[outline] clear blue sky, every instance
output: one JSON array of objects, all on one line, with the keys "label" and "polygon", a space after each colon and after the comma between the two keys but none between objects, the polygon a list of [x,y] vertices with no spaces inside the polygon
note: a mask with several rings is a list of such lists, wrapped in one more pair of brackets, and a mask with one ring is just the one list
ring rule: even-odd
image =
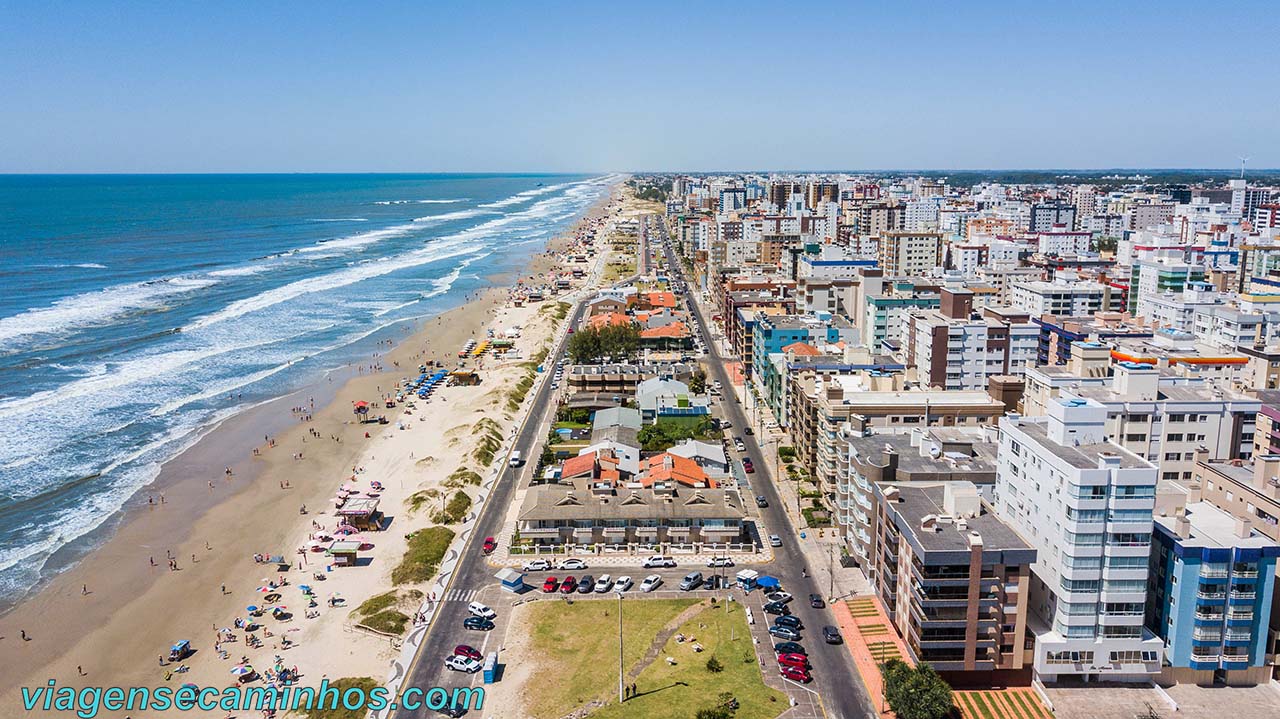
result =
[{"label": "clear blue sky", "polygon": [[968,168],[1229,167],[1246,154],[1252,167],[1280,167],[1280,105],[1274,86],[1280,67],[1273,44],[1280,27],[1274,2],[839,2],[553,2],[479,3],[61,2],[0,0],[0,172],[353,171]]}]

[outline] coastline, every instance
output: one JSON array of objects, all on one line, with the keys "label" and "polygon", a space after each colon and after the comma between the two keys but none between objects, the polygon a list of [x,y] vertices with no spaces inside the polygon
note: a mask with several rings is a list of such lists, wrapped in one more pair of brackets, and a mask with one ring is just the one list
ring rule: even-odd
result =
[{"label": "coastline", "polygon": [[[375,399],[422,363],[440,360],[449,368],[457,362],[457,349],[497,319],[515,281],[546,277],[558,265],[557,253],[617,195],[615,187],[565,232],[549,240],[516,277],[488,277],[493,284],[451,311],[416,320],[392,349],[369,360],[384,366],[380,372],[338,370],[299,391],[247,409],[209,429],[194,444],[164,464],[153,483],[139,492],[117,521],[110,522],[110,537],[0,615],[0,656],[13,668],[0,683],[0,704],[6,716],[21,714],[16,689],[56,679],[62,685],[150,685],[156,682],[155,656],[179,639],[188,639],[208,656],[214,653],[207,636],[212,626],[226,626],[263,571],[244,562],[254,553],[282,553],[292,559],[293,538],[309,519],[298,516],[298,505],[327,509],[327,497],[351,468],[374,458],[366,452],[380,437],[365,435],[366,427],[351,423],[350,403],[358,399]],[[386,535],[403,534],[403,492],[387,491],[387,512],[396,522]],[[372,639],[359,649],[362,664],[379,655],[383,643]],[[318,399],[310,421],[301,422],[290,408],[310,405],[310,398]],[[375,551],[382,570],[395,564],[399,556]],[[169,552],[178,559],[178,571],[166,569]],[[376,543],[394,549],[396,542],[378,535]],[[263,446],[264,433],[276,440],[273,448]],[[186,627],[205,627],[196,637]]]}]

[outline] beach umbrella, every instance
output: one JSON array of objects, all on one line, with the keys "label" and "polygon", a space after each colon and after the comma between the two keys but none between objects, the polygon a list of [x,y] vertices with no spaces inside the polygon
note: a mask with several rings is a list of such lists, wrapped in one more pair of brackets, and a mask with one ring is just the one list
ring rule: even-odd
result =
[{"label": "beach umbrella", "polygon": [[261,586],[257,588],[257,592],[263,593],[267,593],[275,591],[274,587],[265,586]]},{"label": "beach umbrella", "polygon": [[231,675],[240,676],[250,674],[254,671],[251,666],[239,665],[232,668],[230,671]]},{"label": "beach umbrella", "polygon": [[259,607],[256,605],[250,605],[246,607],[246,611],[252,612],[256,612],[259,611]]},{"label": "beach umbrella", "polygon": [[358,532],[358,528],[348,524],[340,524],[334,531],[335,534],[348,534]]}]

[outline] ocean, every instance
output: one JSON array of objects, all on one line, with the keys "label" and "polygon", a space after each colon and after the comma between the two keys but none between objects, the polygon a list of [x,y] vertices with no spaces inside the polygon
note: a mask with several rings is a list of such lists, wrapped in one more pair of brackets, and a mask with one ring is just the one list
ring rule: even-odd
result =
[{"label": "ocean", "polygon": [[575,175],[359,175],[0,176],[0,410],[0,596],[0,605],[38,583],[52,553],[94,531],[158,474],[160,465],[196,441],[206,429],[236,412],[303,387],[328,371],[366,358],[374,340],[404,337],[397,325],[454,308],[498,274],[514,272],[607,192],[615,177]]}]

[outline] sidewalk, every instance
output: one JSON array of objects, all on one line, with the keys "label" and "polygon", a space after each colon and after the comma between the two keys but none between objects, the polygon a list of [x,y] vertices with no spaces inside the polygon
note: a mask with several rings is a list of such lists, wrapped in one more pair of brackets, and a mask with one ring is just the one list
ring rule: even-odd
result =
[{"label": "sidewalk", "polygon": [[881,711],[880,717],[892,717],[896,716],[885,707],[883,699],[883,684],[879,668],[880,664],[890,659],[900,659],[914,667],[914,662],[898,634],[889,621],[878,598],[871,596],[863,596],[844,602],[838,602],[832,605],[837,622],[871,702]]}]

